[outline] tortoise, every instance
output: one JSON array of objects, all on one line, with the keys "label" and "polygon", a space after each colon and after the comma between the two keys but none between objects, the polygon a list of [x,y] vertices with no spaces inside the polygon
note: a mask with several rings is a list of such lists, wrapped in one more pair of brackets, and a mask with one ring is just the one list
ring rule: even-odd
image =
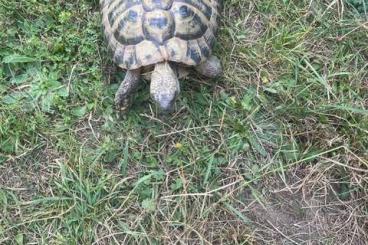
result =
[{"label": "tortoise", "polygon": [[219,16],[219,0],[100,0],[102,16],[102,23],[106,40],[113,55],[113,62],[126,71],[125,78],[121,83],[115,96],[115,105],[123,111],[129,107],[132,94],[138,86],[142,74],[150,74],[151,78],[150,87],[150,95],[162,111],[170,112],[180,91],[179,79],[189,74],[189,70],[194,68],[199,73],[210,78],[219,76],[222,72],[220,60],[211,53],[215,42],[215,37],[218,27],[217,21]]}]

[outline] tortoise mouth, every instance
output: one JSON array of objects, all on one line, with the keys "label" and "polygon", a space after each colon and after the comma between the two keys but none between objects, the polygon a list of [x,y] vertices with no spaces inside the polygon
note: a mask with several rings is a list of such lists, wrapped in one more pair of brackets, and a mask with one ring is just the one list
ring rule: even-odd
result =
[{"label": "tortoise mouth", "polygon": [[176,98],[176,96],[169,95],[163,94],[161,95],[160,95],[155,98],[154,99],[157,104],[162,112],[165,113],[169,113],[173,110]]}]

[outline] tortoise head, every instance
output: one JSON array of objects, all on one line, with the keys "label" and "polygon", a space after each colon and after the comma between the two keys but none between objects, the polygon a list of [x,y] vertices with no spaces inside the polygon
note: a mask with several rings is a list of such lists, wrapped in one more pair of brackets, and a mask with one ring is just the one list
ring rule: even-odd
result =
[{"label": "tortoise head", "polygon": [[166,113],[171,111],[177,97],[180,92],[180,86],[179,81],[177,76],[173,70],[167,62],[157,63],[151,76],[150,93],[153,100],[155,101],[162,111]]}]

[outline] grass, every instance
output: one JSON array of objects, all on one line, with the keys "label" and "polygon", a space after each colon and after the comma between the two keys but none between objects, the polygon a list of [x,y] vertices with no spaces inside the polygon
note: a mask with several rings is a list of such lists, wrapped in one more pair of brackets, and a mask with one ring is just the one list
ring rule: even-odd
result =
[{"label": "grass", "polygon": [[102,37],[98,2],[85,0],[73,1],[8,1],[0,0],[0,205],[0,244],[322,244],[365,244],[368,239],[368,16],[368,3],[362,0],[311,1],[275,0],[225,0],[215,54],[221,57],[225,69],[223,77],[215,80],[207,80],[195,74],[182,83],[182,94],[176,105],[176,112],[165,118],[159,116],[149,97],[147,86],[143,86],[136,95],[133,106],[127,115],[119,115],[113,107],[113,97],[124,72],[115,69]]}]

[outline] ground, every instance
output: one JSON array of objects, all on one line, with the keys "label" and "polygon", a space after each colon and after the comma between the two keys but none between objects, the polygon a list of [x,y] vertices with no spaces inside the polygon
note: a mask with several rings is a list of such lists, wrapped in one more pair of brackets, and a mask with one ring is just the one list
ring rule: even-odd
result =
[{"label": "ground", "polygon": [[181,83],[182,92],[172,115],[161,116],[150,99],[147,83],[136,93],[131,110],[125,116],[114,109],[114,94],[125,73],[114,66],[102,36],[98,2],[92,0],[66,1],[24,0],[0,0],[0,244],[368,244],[368,3],[361,0],[314,1],[310,0],[224,0],[218,41],[214,51],[221,59],[224,67],[223,77],[208,80],[195,73]]}]

